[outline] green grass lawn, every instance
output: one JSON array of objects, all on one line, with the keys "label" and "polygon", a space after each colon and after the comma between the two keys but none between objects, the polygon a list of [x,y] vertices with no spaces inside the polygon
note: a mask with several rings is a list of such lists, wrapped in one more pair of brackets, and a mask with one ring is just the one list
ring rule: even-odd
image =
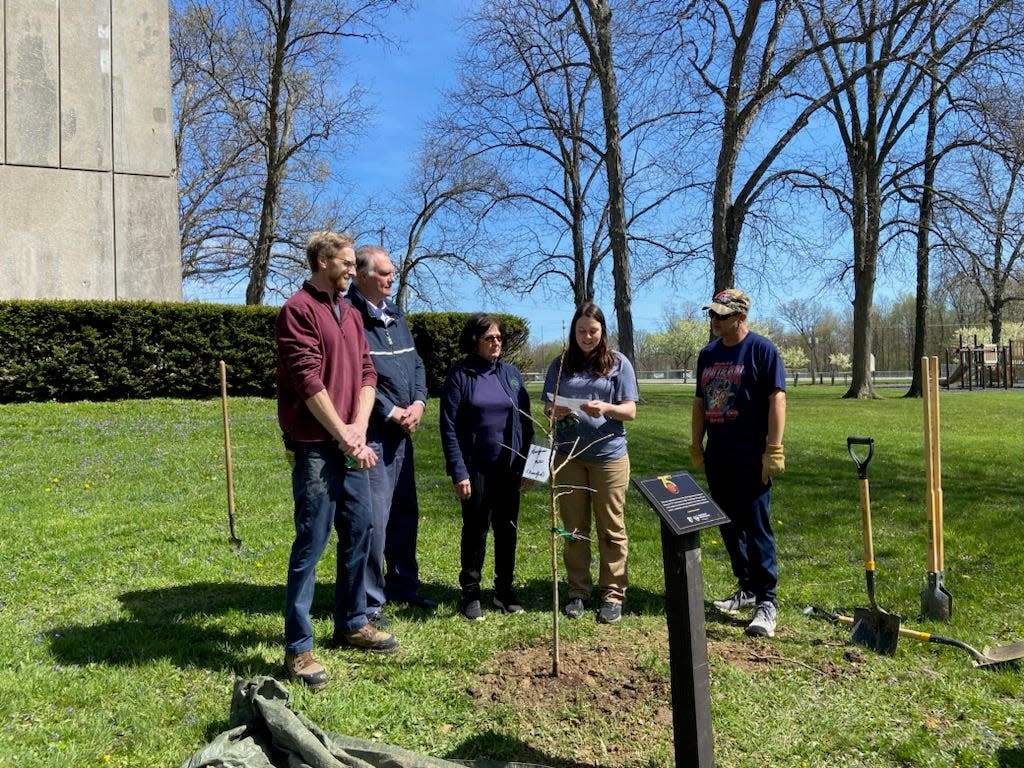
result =
[{"label": "green grass lawn", "polygon": [[[289,483],[272,401],[239,398],[230,403],[239,553],[228,542],[220,401],[0,405],[0,438],[6,465],[0,488],[0,724],[0,766],[177,766],[226,727],[233,678],[280,674],[283,582],[292,534]],[[800,611],[809,603],[849,612],[866,604],[856,470],[845,448],[847,435],[871,435],[877,443],[869,470],[880,605],[904,616],[904,625],[955,637],[978,647],[1024,640],[1024,484],[1022,480],[1024,391],[943,392],[941,402],[947,586],[954,597],[954,618],[946,625],[917,619],[926,568],[922,403],[887,389],[877,401],[842,401],[843,387],[801,385],[790,391],[785,474],[777,482],[773,509],[780,550],[780,627],[774,640],[746,639],[740,625],[707,614],[717,766],[1024,766],[1024,688],[1020,667],[975,669],[964,651],[902,639],[895,657],[882,657],[848,643],[850,630],[806,619]],[[425,591],[443,602],[434,615],[404,609],[393,616],[403,650],[390,658],[345,650],[321,652],[333,684],[319,695],[293,689],[293,706],[325,729],[442,757],[516,759],[556,766],[612,765],[661,766],[673,763],[671,726],[630,708],[596,720],[568,707],[522,712],[506,700],[490,704],[470,694],[480,674],[493,670],[506,651],[551,643],[549,522],[546,488],[524,496],[517,577],[528,613],[471,624],[457,614],[459,506],[444,476],[433,403],[415,441],[422,517],[420,559]],[[639,664],[668,679],[660,526],[637,492],[631,490],[627,514],[630,536],[630,613],[618,626],[597,626],[590,617],[560,626],[564,646],[618,649],[592,660],[595,665]],[[691,387],[645,384],[638,419],[627,427],[634,477],[687,468]],[[733,590],[728,561],[716,530],[702,533],[705,594],[709,600]],[[322,563],[315,612],[318,636],[329,637],[334,558],[331,550]],[[629,739],[621,751],[578,748]]]}]

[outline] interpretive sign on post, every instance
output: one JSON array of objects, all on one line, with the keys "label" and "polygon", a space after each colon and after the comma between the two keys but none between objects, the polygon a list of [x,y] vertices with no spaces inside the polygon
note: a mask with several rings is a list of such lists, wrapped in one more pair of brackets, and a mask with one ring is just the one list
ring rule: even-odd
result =
[{"label": "interpretive sign on post", "polygon": [[688,472],[680,471],[673,473],[637,479],[633,481],[640,491],[674,533],[679,535],[719,525],[728,521],[727,517],[696,482]]},{"label": "interpretive sign on post", "polygon": [[686,471],[679,471],[655,476],[633,479],[634,483],[662,520],[661,530],[663,555],[673,711],[675,765],[710,768],[714,765],[710,694],[707,654],[699,531],[728,522],[728,518]]}]

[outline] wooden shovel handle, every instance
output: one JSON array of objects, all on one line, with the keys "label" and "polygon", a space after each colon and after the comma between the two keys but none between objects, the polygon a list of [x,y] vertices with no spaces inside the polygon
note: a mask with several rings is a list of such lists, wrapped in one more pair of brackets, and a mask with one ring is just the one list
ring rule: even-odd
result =
[{"label": "wooden shovel handle", "polygon": [[935,355],[931,360],[931,380],[932,390],[931,425],[930,429],[933,455],[933,474],[932,478],[933,500],[933,521],[935,557],[935,571],[940,572],[944,570],[943,499],[942,484],[941,480],[942,472],[940,437],[940,404],[938,379],[939,369],[939,358]]},{"label": "wooden shovel handle", "polygon": [[925,471],[926,486],[925,499],[927,520],[929,525],[928,541],[927,569],[931,574],[937,571],[938,551],[935,509],[935,459],[933,433],[933,388],[930,362],[928,357],[921,357],[924,441]]},{"label": "wooden shovel handle", "polygon": [[227,374],[225,361],[221,360],[219,365],[221,392],[225,467],[226,477],[227,508],[229,523],[229,532],[232,543],[240,543],[236,533],[234,489],[233,476],[233,462],[232,458],[230,428],[228,416],[227,385]]},{"label": "wooden shovel handle", "polygon": [[873,539],[872,522],[870,510],[870,496],[868,479],[858,480],[859,484],[862,524],[862,535],[864,554],[864,565],[866,571],[871,572],[875,571],[875,565],[873,549]]}]

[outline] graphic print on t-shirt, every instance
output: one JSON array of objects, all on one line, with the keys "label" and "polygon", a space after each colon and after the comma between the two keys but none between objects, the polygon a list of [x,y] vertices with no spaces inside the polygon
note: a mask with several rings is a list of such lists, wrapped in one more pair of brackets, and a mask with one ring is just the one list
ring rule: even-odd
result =
[{"label": "graphic print on t-shirt", "polygon": [[704,396],[704,416],[707,423],[721,424],[737,418],[738,412],[733,406],[739,388],[744,366],[734,362],[718,362],[703,370],[702,385]]}]

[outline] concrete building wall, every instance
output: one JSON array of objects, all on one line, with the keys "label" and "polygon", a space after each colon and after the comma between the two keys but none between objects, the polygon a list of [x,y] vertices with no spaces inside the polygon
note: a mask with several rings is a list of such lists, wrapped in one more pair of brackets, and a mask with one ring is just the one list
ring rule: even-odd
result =
[{"label": "concrete building wall", "polygon": [[5,35],[6,102],[5,113],[8,164],[50,167],[59,167],[59,11],[57,3],[28,0],[13,0],[6,4]]},{"label": "concrete building wall", "polygon": [[0,298],[141,299],[180,301],[182,297],[169,75],[168,5],[166,0],[3,0],[0,4],[0,188],[0,268],[7,278],[0,282]]},{"label": "concrete building wall", "polygon": [[2,63],[6,61],[5,48],[5,33],[6,28],[5,9],[4,3],[0,1],[0,166],[6,162],[6,120],[3,119],[6,113],[5,107],[6,77],[5,67]]},{"label": "concrete building wall", "polygon": [[109,0],[62,0],[60,54],[62,76],[60,81],[61,125],[61,168],[106,171],[113,167],[112,151],[111,28]]}]

